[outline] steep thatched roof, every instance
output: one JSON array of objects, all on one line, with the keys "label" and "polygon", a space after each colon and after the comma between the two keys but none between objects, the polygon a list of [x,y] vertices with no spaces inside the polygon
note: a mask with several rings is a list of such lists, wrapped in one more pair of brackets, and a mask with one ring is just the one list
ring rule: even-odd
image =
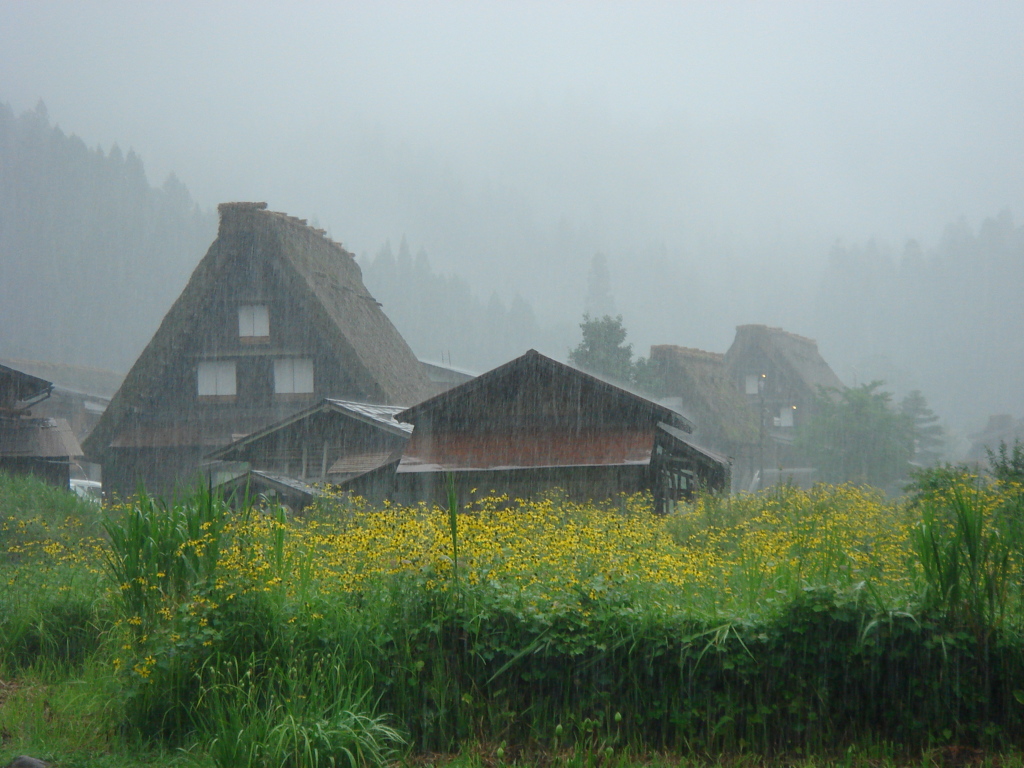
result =
[{"label": "steep thatched roof", "polygon": [[650,351],[650,361],[658,366],[666,395],[681,397],[683,411],[696,422],[696,434],[717,444],[724,442],[732,446],[756,443],[759,434],[758,417],[726,371],[723,354],[673,345],[653,345]]},{"label": "steep thatched roof", "polygon": [[132,368],[84,446],[90,455],[100,455],[116,434],[123,419],[135,409],[145,408],[147,393],[157,392],[172,366],[178,365],[191,347],[196,321],[209,311],[216,284],[257,261],[271,265],[286,291],[301,301],[311,317],[310,333],[327,347],[341,350],[352,375],[369,391],[368,398],[381,403],[406,405],[418,402],[431,391],[429,379],[413,353],[363,284],[361,271],[352,254],[325,236],[324,232],[286,214],[266,210],[266,203],[224,203],[219,206],[221,218],[218,236],[193,273],[181,295],[167,313],[155,335]]},{"label": "steep thatched roof", "polygon": [[842,390],[846,387],[819,353],[816,341],[778,328],[761,325],[742,325],[737,327],[736,338],[724,358],[725,365],[730,374],[739,373],[745,361],[757,355],[762,354],[791,373],[794,381],[799,382],[810,396],[815,396],[820,388]]}]

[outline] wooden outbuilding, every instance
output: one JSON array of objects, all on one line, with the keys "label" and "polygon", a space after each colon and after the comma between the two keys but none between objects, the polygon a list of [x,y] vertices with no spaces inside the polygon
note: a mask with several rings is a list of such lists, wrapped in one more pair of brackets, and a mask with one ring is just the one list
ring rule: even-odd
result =
[{"label": "wooden outbuilding", "polygon": [[387,475],[374,472],[384,466],[396,466],[413,429],[412,425],[395,421],[394,417],[404,407],[371,404],[333,399],[326,399],[316,405],[266,427],[210,454],[208,459],[219,464],[221,476],[231,476],[224,489],[246,489],[280,498],[293,508],[302,508],[316,497],[315,486],[328,484],[348,490],[370,499],[381,499],[389,490]]},{"label": "wooden outbuilding", "polygon": [[50,396],[54,388],[52,382],[0,364],[0,470],[12,474],[27,474],[36,476],[51,484],[67,489],[69,485],[72,461],[82,456],[82,449],[67,421],[63,419],[33,416],[33,408]]},{"label": "wooden outbuilding", "polygon": [[445,500],[447,476],[453,476],[461,498],[494,492],[523,499],[558,488],[574,499],[606,499],[621,493],[652,492],[659,510],[665,512],[700,488],[719,490],[728,487],[729,463],[725,457],[696,445],[691,439],[692,423],[678,412],[532,350],[521,357],[403,411],[395,419],[414,425],[413,434],[394,472],[393,499],[405,503]]},{"label": "wooden outbuilding", "polygon": [[266,209],[266,203],[225,203],[220,206],[220,228],[216,239],[85,442],[87,455],[102,464],[105,489],[122,495],[133,493],[142,483],[150,493],[170,493],[202,478],[203,456],[329,397],[403,406],[419,401],[431,392],[431,383],[421,364],[364,285],[353,255],[302,220]]}]

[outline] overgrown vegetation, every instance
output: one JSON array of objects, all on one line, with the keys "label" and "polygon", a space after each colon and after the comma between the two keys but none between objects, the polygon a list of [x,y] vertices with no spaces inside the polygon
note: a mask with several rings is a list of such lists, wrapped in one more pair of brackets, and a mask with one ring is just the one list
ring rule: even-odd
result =
[{"label": "overgrown vegetation", "polygon": [[[77,504],[43,528],[39,506],[7,506],[8,499],[33,497],[18,481],[2,478],[4,541],[0,680],[11,681],[0,716],[5,751],[42,744],[48,755],[123,749],[127,733],[152,749],[186,748],[192,762],[228,766],[381,765],[408,748],[411,755],[475,750],[497,765],[555,759],[608,766],[631,755],[818,755],[827,760],[882,749],[893,759],[944,748],[1017,750],[1024,739],[1024,654],[1022,650],[1022,490],[1016,484],[937,470],[920,479],[916,494],[904,503],[852,486],[780,487],[759,494],[703,498],[677,515],[658,518],[642,495],[597,505],[552,498],[531,502],[483,497],[466,509],[368,508],[348,498],[328,498],[302,518],[291,520],[275,509],[233,511],[204,491],[174,506],[146,498],[102,513]],[[54,735],[42,724],[77,707],[89,735]],[[95,531],[100,513],[107,537],[80,534]]]},{"label": "overgrown vegetation", "polygon": [[819,392],[815,413],[798,435],[797,444],[826,482],[856,482],[891,489],[906,478],[910,469],[910,462],[915,456],[915,421],[911,416],[892,408],[891,394],[882,389],[883,381],[873,382],[840,391],[828,390]]}]

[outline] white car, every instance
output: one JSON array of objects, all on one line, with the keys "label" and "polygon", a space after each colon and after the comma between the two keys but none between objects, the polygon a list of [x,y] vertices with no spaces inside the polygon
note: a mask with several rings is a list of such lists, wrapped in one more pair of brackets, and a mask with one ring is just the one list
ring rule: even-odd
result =
[{"label": "white car", "polygon": [[102,504],[103,498],[102,485],[100,482],[91,480],[71,478],[69,483],[71,492],[72,491],[84,500],[97,504]]}]

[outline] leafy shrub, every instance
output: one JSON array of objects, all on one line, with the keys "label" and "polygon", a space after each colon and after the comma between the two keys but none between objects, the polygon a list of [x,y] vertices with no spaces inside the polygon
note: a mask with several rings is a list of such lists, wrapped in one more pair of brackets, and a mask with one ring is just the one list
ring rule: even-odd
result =
[{"label": "leafy shrub", "polygon": [[317,657],[310,668],[294,661],[276,667],[265,675],[254,675],[252,670],[259,665],[255,656],[246,660],[230,659],[211,662],[199,711],[203,713],[199,728],[204,735],[208,752],[216,765],[226,768],[278,768],[318,768],[322,766],[381,766],[387,764],[404,740],[396,730],[387,725],[386,718],[365,713],[367,692],[353,685],[360,675],[351,675],[342,663],[330,657]]},{"label": "leafy shrub", "polygon": [[74,596],[64,601],[41,606],[16,626],[8,627],[5,641],[14,664],[24,668],[41,661],[64,667],[78,667],[99,648],[100,638],[98,627],[99,622],[95,602],[79,596]]}]

